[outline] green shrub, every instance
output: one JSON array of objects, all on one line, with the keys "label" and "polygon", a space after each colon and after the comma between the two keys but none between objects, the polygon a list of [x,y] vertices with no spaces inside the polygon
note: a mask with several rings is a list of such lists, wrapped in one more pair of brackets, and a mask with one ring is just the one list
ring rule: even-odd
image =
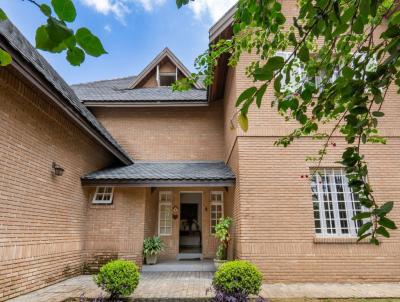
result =
[{"label": "green shrub", "polygon": [[137,266],[133,262],[125,260],[114,260],[102,266],[99,272],[94,279],[97,285],[101,287],[110,294],[110,299],[115,299],[121,296],[127,296],[133,293],[139,283],[139,279],[140,275]]},{"label": "green shrub", "polygon": [[218,291],[224,292],[229,295],[242,294],[248,295],[252,294],[254,295],[258,295],[261,289],[262,281],[262,275],[255,265],[247,261],[243,260],[236,260],[227,262],[221,265],[214,275],[213,283],[213,287]]},{"label": "green shrub", "polygon": [[156,236],[152,237],[149,237],[144,240],[143,247],[143,254],[146,255],[156,255],[164,250],[164,245],[160,237]]},{"label": "green shrub", "polygon": [[231,238],[230,236],[229,229],[232,222],[232,218],[228,217],[223,217],[225,218],[221,218],[215,227],[215,232],[214,236],[220,241],[216,255],[216,259],[221,260],[227,260],[227,258],[228,246]]}]

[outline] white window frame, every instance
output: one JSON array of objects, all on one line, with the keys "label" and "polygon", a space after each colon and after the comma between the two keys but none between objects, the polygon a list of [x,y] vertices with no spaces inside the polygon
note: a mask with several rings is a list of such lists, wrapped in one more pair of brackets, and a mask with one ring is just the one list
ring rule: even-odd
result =
[{"label": "white window frame", "polygon": [[[360,226],[357,221],[352,220],[353,215],[365,210],[359,202],[355,194],[351,192],[351,189],[348,185],[348,181],[343,168],[322,168],[312,171],[314,173],[311,180],[312,199],[314,216],[314,227],[316,237],[352,238],[356,238],[358,230]],[[337,184],[336,177],[340,177],[341,182]],[[339,194],[343,194],[343,200],[338,199]],[[338,186],[342,188],[340,193],[337,190]],[[346,223],[346,226],[342,226],[341,222]],[[345,216],[341,218],[341,214]],[[319,222],[319,227],[316,226]]]},{"label": "white window frame", "polygon": [[[159,197],[158,216],[158,235],[161,236],[171,236],[172,234],[172,227],[173,229],[172,222],[173,224],[172,215],[172,192],[170,191],[160,191],[159,193]],[[170,208],[170,214],[171,225],[170,232],[168,233],[161,233],[161,207],[164,206],[169,206]],[[167,196],[169,196],[169,201],[167,197],[166,200],[162,200],[162,197],[164,193]]]},{"label": "white window frame", "polygon": [[[224,192],[222,191],[211,191],[210,194],[210,234],[215,234],[215,230],[213,228],[212,223],[213,219],[212,217],[213,209],[212,211],[213,206],[221,206],[221,216],[219,219],[222,219],[224,216]],[[220,200],[213,200],[213,195],[217,195],[220,196]],[[218,223],[218,219],[217,217],[216,219],[216,223]]]},{"label": "white window frame", "polygon": [[[96,190],[92,200],[92,204],[112,204],[113,200],[114,191],[114,187],[108,186],[100,186],[96,187]],[[109,195],[110,197],[109,199],[105,200],[103,199],[105,195]],[[107,188],[108,189],[111,188],[111,192],[106,192]],[[104,192],[100,192],[99,193],[100,189],[104,189]],[[100,195],[102,197],[99,199]]]},{"label": "white window frame", "polygon": [[179,68],[175,67],[175,72],[161,72],[159,66],[160,65],[157,65],[156,74],[156,79],[158,87],[170,87],[168,86],[163,86],[161,85],[161,81],[160,77],[163,76],[174,76],[175,78],[175,83],[178,79],[178,69]]}]

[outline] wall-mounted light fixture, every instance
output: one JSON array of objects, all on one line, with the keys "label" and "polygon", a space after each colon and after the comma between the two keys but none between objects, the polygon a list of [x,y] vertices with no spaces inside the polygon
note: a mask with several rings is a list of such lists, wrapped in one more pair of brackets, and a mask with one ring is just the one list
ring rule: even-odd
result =
[{"label": "wall-mounted light fixture", "polygon": [[52,172],[54,176],[62,176],[64,172],[64,168],[63,168],[55,162],[53,162],[52,165]]}]

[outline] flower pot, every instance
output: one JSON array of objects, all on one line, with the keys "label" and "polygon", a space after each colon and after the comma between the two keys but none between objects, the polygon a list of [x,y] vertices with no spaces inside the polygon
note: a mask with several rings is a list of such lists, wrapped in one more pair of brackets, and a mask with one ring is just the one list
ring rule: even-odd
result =
[{"label": "flower pot", "polygon": [[146,255],[146,264],[151,265],[153,265],[157,263],[157,255]]},{"label": "flower pot", "polygon": [[228,260],[224,260],[214,259],[214,265],[217,271],[219,267],[224,263],[228,262]]}]

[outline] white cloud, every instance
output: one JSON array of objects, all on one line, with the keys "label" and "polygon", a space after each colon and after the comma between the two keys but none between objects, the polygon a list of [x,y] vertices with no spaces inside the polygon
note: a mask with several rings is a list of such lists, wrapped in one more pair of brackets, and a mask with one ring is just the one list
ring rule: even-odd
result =
[{"label": "white cloud", "polygon": [[210,16],[211,20],[215,22],[237,2],[237,0],[195,0],[189,4],[190,9],[192,10],[195,16],[199,21],[202,17],[206,16]]},{"label": "white cloud", "polygon": [[152,11],[155,7],[160,6],[164,4],[166,0],[81,0],[85,5],[96,10],[96,11],[105,15],[112,14],[120,21],[124,22],[125,16],[131,12],[130,5],[136,5],[141,6],[144,10],[148,11]]},{"label": "white cloud", "polygon": [[108,24],[107,23],[104,27],[104,30],[109,33],[113,30],[112,29],[110,25]]}]

